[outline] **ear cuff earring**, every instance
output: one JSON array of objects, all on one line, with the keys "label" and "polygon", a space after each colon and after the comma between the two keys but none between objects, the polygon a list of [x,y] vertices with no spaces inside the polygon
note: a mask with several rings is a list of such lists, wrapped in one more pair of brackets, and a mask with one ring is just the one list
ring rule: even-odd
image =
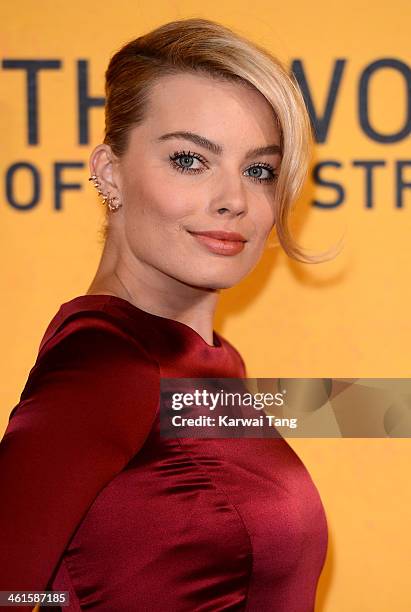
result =
[{"label": "ear cuff earring", "polygon": [[120,199],[118,196],[114,196],[110,197],[110,192],[106,196],[101,189],[100,181],[97,175],[94,174],[87,180],[92,181],[98,192],[98,194],[102,196],[102,202],[103,206],[107,202],[108,207],[111,212],[117,212],[122,205],[119,200],[117,204],[115,204],[115,201]]}]

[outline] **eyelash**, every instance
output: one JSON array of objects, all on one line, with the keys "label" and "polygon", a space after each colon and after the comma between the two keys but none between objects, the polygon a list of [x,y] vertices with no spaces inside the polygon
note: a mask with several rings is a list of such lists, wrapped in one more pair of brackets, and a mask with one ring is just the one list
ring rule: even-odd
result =
[{"label": "eyelash", "polygon": [[[196,153],[189,152],[183,151],[177,151],[171,156],[169,156],[170,162],[173,168],[183,173],[188,172],[191,174],[195,174],[203,172],[203,170],[199,168],[195,169],[184,167],[176,163],[176,160],[183,157],[191,157],[199,160],[204,164],[206,164],[206,160],[200,155]],[[271,173],[271,178],[266,179],[262,179],[258,177],[249,176],[252,180],[261,183],[269,183],[273,182],[277,179],[278,175],[274,171],[273,167],[269,164],[265,162],[261,162],[261,163],[253,165],[246,169],[248,170],[261,167],[270,171]]]}]

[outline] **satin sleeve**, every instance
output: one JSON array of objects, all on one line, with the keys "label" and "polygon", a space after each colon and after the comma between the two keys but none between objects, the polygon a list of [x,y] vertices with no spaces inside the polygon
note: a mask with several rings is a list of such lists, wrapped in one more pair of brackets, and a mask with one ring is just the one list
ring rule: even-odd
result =
[{"label": "satin sleeve", "polygon": [[[97,495],[126,465],[142,446],[153,424],[160,394],[160,378],[158,365],[143,348],[137,340],[107,321],[96,318],[71,321],[44,347],[31,371],[19,402],[10,415],[8,425],[0,444],[0,590],[7,591],[17,590],[40,591],[45,589],[71,537]],[[33,610],[33,603],[18,610]]]}]

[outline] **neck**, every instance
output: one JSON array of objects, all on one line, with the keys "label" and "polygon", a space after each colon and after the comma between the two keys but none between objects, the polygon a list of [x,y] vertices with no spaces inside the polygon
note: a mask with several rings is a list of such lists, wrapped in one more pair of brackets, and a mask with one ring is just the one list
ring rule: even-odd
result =
[{"label": "neck", "polygon": [[213,345],[213,321],[220,290],[197,287],[186,284],[133,257],[128,257],[107,240],[105,244],[99,265],[93,281],[87,290],[87,294],[105,294],[112,295],[125,299],[141,309],[156,315],[180,321],[193,329],[209,344]]}]

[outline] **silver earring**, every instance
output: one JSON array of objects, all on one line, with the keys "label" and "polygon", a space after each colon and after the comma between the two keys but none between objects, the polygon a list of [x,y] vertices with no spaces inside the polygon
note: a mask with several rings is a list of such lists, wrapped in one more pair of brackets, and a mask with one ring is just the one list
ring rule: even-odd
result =
[{"label": "silver earring", "polygon": [[98,194],[102,196],[102,200],[103,206],[107,202],[109,210],[112,212],[116,212],[120,207],[121,209],[122,205],[119,201],[116,205],[114,202],[120,198],[118,196],[114,196],[110,197],[110,192],[106,196],[101,189],[100,183],[99,179],[97,175],[94,174],[87,180],[92,181],[98,192]]}]

